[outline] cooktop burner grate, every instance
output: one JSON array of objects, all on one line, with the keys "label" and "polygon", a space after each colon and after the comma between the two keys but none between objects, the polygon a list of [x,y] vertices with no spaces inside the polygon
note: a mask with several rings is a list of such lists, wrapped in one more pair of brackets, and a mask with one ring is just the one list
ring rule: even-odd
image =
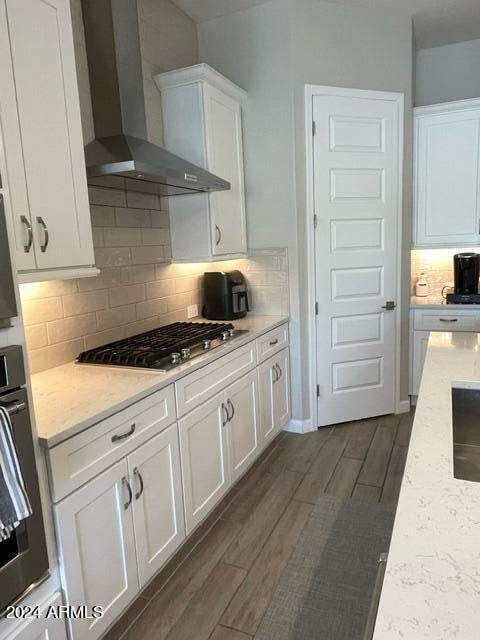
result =
[{"label": "cooktop burner grate", "polygon": [[219,340],[224,341],[241,332],[235,332],[233,324],[213,323],[178,322],[169,325],[82,352],[77,358],[77,362],[83,363],[165,369],[189,359],[193,349],[198,348],[201,353],[215,345],[214,341]]}]

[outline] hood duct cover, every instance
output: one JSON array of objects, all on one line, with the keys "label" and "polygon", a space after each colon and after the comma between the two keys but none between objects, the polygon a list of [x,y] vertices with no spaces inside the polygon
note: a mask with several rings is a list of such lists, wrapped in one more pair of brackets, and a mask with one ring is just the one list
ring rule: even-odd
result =
[{"label": "hood duct cover", "polygon": [[230,183],[191,163],[147,141],[147,131],[137,9],[136,0],[82,0],[82,4],[96,139],[85,147],[88,184],[113,188],[122,188],[168,196],[230,189]]}]

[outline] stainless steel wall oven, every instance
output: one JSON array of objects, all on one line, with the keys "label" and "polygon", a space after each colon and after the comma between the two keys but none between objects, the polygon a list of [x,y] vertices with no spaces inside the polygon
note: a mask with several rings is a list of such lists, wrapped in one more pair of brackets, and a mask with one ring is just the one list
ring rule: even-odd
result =
[{"label": "stainless steel wall oven", "polygon": [[20,523],[9,539],[0,542],[0,613],[10,604],[17,601],[48,576],[48,561],[42,512],[27,395],[25,388],[25,375],[22,350],[21,346],[9,346],[0,350],[0,405],[8,411],[12,424],[13,438],[26,490],[32,509],[32,514]]}]

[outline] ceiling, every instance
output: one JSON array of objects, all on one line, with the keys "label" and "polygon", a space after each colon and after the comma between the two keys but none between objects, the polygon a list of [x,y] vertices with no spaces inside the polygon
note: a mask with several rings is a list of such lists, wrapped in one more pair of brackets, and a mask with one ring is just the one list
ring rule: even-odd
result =
[{"label": "ceiling", "polygon": [[[414,20],[416,44],[418,49],[430,48],[447,44],[473,39],[480,38],[480,0],[325,0],[329,2],[358,6],[363,6],[411,14]],[[171,0],[195,21],[200,22],[223,16],[261,4],[271,0]]]}]

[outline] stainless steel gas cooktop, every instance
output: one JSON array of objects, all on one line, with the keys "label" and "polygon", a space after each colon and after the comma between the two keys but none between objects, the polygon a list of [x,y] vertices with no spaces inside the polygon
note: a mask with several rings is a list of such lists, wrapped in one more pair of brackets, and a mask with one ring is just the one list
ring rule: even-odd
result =
[{"label": "stainless steel gas cooktop", "polygon": [[144,368],[166,371],[193,358],[218,347],[238,336],[248,332],[244,330],[236,330],[232,324],[220,323],[179,322],[163,326],[153,330],[80,353],[76,362],[90,364]]}]

